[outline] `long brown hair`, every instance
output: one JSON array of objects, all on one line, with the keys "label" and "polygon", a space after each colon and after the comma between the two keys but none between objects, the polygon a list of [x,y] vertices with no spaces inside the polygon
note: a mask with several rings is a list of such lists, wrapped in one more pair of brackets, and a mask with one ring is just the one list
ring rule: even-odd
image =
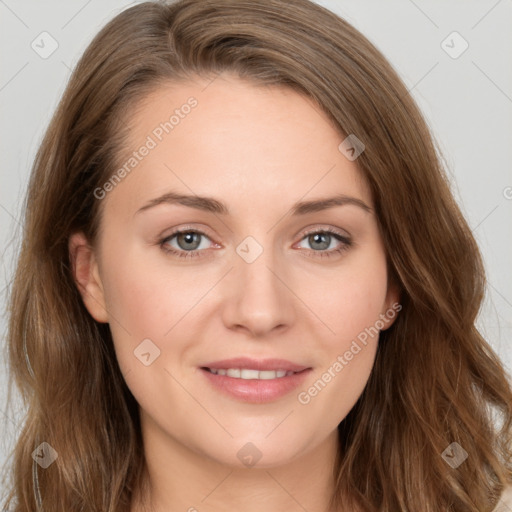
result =
[{"label": "long brown hair", "polygon": [[[420,111],[392,66],[360,32],[328,10],[307,0],[184,0],[176,2],[146,2],[129,8],[110,21],[92,41],[74,71],[36,157],[26,198],[22,244],[10,297],[8,340],[10,369],[28,410],[13,455],[12,487],[8,500],[14,511],[126,511],[141,484],[144,464],[137,403],[125,384],[115,357],[109,325],[95,322],[85,308],[72,276],[68,246],[70,234],[81,229],[94,247],[101,225],[101,203],[93,194],[117,169],[131,109],[158,85],[195,76],[211,77],[228,70],[253,83],[289,87],[314,99],[343,137],[354,133],[366,146],[356,162],[371,189],[392,276],[400,284],[402,310],[392,328],[381,333],[374,367],[362,396],[338,428],[343,455],[337,458],[332,508],[356,505],[365,511],[491,511],[504,487],[512,483],[512,393],[510,379],[496,354],[474,326],[486,286],[481,256],[471,232],[451,194],[439,152]],[[59,454],[49,469],[41,470],[30,454],[45,441]],[[454,469],[441,454],[455,441],[469,454],[465,462]]]}]

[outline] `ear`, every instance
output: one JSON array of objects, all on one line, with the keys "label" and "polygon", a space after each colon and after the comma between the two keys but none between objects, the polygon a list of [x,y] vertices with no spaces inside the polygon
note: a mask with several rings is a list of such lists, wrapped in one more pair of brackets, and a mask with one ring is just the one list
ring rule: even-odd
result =
[{"label": "ear", "polygon": [[71,235],[69,239],[68,247],[72,270],[73,277],[80,293],[85,306],[93,318],[97,321],[103,323],[108,323],[108,316],[106,308],[103,287],[100,277],[98,263],[93,250],[84,234],[80,231]]},{"label": "ear", "polygon": [[396,319],[402,307],[400,303],[401,296],[400,287],[396,281],[391,278],[389,280],[386,298],[384,302],[383,311],[381,311],[380,317],[384,324],[384,327],[380,330],[386,330],[392,326]]}]

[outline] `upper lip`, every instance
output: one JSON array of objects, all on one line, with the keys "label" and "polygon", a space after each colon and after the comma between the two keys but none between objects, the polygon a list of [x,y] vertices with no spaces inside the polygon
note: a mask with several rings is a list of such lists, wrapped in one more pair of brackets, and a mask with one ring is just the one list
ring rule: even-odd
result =
[{"label": "upper lip", "polygon": [[207,363],[201,367],[212,369],[227,369],[231,368],[248,369],[253,369],[261,371],[270,370],[283,370],[297,372],[307,369],[309,367],[293,363],[287,360],[274,358],[270,359],[253,359],[246,357],[239,357],[235,358],[227,359]]}]

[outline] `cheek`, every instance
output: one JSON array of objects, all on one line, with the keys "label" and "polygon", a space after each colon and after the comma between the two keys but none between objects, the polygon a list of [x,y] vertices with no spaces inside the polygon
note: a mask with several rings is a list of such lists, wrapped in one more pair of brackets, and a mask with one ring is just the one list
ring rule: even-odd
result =
[{"label": "cheek", "polygon": [[323,418],[326,430],[332,428],[345,418],[360,397],[367,383],[373,367],[378,344],[379,322],[387,291],[386,264],[375,259],[372,266],[359,269],[352,267],[350,272],[345,273],[331,286],[336,286],[335,291],[319,293],[315,294],[315,302],[324,314],[323,319],[334,333],[325,330],[325,335],[317,338],[316,344],[317,352],[322,354],[315,372],[298,392],[296,398],[304,412],[311,418]]},{"label": "cheek", "polygon": [[104,280],[105,299],[109,315],[112,321],[109,322],[119,362],[122,367],[135,365],[134,351],[144,339],[150,339],[161,349],[167,333],[191,308],[198,300],[198,294],[202,288],[195,282],[196,278],[190,272],[190,279],[185,280],[183,272],[176,271],[171,273],[149,262],[142,252],[135,251],[118,254],[113,251],[105,251]]},{"label": "cheek", "polygon": [[334,279],[332,285],[333,289],[329,296],[332,300],[326,301],[326,290],[321,303],[321,293],[317,297],[317,304],[324,304],[324,309],[332,329],[337,334],[322,336],[324,359],[321,366],[297,397],[299,402],[313,415],[326,415],[326,420],[334,425],[343,419],[350,411],[363,391],[372,370],[378,344],[379,331],[382,327],[381,320],[387,292],[387,278],[386,259],[377,246],[374,252],[369,252],[349,266]]},{"label": "cheek", "polygon": [[384,256],[377,251],[359,259],[352,264],[348,264],[330,275],[328,280],[325,280],[308,295],[308,299],[313,306],[314,310],[319,312],[319,317],[330,328],[331,334],[326,328],[323,340],[330,340],[329,344],[333,347],[342,349],[367,328],[374,326],[379,319],[379,315],[384,312],[383,308],[385,303],[387,291],[387,279],[386,262]]}]

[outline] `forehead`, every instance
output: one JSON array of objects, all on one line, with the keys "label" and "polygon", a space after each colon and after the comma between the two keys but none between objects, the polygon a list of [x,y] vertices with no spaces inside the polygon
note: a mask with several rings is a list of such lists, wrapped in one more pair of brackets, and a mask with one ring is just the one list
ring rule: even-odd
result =
[{"label": "forehead", "polygon": [[348,160],[338,149],[345,137],[313,100],[289,88],[257,85],[223,73],[213,80],[204,78],[163,84],[142,99],[126,117],[128,129],[127,150],[120,156],[118,168],[125,167],[124,178],[109,195],[109,202],[116,203],[122,202],[134,211],[143,202],[170,189],[185,193],[220,197],[233,206],[263,205],[280,204],[336,193],[356,196],[371,205],[370,193],[356,163]]}]

